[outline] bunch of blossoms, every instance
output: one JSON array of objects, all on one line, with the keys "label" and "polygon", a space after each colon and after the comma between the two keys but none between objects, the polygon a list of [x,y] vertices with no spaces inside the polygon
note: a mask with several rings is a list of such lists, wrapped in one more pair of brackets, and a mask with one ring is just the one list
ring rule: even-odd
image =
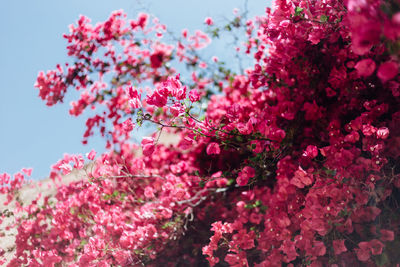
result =
[{"label": "bunch of blossoms", "polygon": [[[400,96],[399,81],[400,7],[396,1],[276,1],[272,10],[266,8],[266,16],[247,21],[239,15],[223,29],[242,28],[247,39],[243,56],[254,58],[254,66],[237,74],[217,67],[218,75],[203,73],[213,70],[212,64],[201,71],[197,68],[205,65],[196,51],[210,42],[200,30],[192,37],[185,30],[175,44],[162,43],[161,38],[166,28],[155,19],[150,25],[148,15],[140,15],[136,21],[127,21],[122,12],[116,12],[104,23],[93,26],[83,16],[67,35],[69,54],[76,60],[65,75],[61,69],[39,74],[37,84],[42,98],[50,105],[60,102],[69,88],[74,87],[82,92],[80,99],[72,104],[71,115],[79,115],[89,107],[99,112],[87,122],[86,140],[96,126],[107,138],[110,152],[96,157],[92,151],[87,157],[95,162],[85,168],[82,156],[66,156],[53,166],[51,177],[56,181],[74,168],[86,170],[87,179],[69,185],[59,186],[55,197],[33,202],[16,215],[16,254],[10,265],[134,266],[142,264],[158,266],[198,264],[217,266],[346,266],[350,264],[372,266],[394,266],[400,262],[398,254],[400,218],[398,208],[400,193]],[[142,156],[134,152],[140,148],[130,143],[131,130],[145,122],[180,136],[177,146],[158,145],[159,132],[142,140]],[[172,65],[174,56],[192,69],[191,81],[184,83]],[[8,174],[3,174],[2,192],[12,195],[22,184],[21,174],[11,181]],[[152,89],[140,89],[140,84],[153,83]],[[214,85],[221,89],[222,94],[209,89]],[[205,24],[216,27],[208,17]]]},{"label": "bunch of blossoms", "polygon": [[[145,138],[142,142],[143,158],[134,154],[139,148],[128,141],[135,125],[150,121],[164,127],[176,128],[172,124],[183,124],[177,128],[185,130],[186,114],[205,92],[208,81],[193,71],[192,76],[195,89],[189,91],[180,81],[174,70],[167,65],[176,53],[180,60],[194,69],[201,63],[194,50],[204,48],[209,42],[207,35],[198,30],[192,37],[185,30],[176,47],[160,42],[165,27],[153,18],[153,25],[148,26],[149,15],[140,14],[137,21],[126,21],[122,11],[117,11],[105,22],[92,26],[87,18],[81,17],[76,26],[70,26],[71,34],[64,37],[69,41],[68,52],[76,61],[72,64],[64,64],[68,69],[66,75],[59,64],[56,70],[39,74],[36,86],[42,99],[50,106],[62,101],[68,87],[73,87],[81,92],[80,99],[71,103],[70,115],[78,116],[86,109],[98,110],[97,114],[88,119],[84,140],[93,133],[93,128],[98,127],[102,135],[108,135],[107,145],[111,152],[100,155],[97,159],[94,150],[87,154],[87,159],[93,162],[86,166],[83,155],[67,155],[53,166],[50,175],[58,191],[55,196],[39,197],[24,207],[18,198],[18,191],[23,185],[23,174],[16,174],[12,180],[9,174],[2,174],[1,192],[7,195],[7,203],[16,198],[15,225],[17,231],[15,256],[8,266],[53,266],[58,264],[101,266],[118,265],[127,266],[150,263],[167,247],[174,247],[170,243],[181,237],[194,217],[193,209],[209,198],[219,188],[199,186],[200,177],[191,173],[199,172],[196,161],[198,153],[156,145],[153,137]],[[69,174],[73,169],[80,170],[87,176],[81,181],[67,185],[59,184],[63,176]],[[153,83],[155,89],[140,89],[134,85]],[[205,240],[196,246],[200,255]],[[148,35],[157,36],[156,40],[146,39]],[[111,79],[110,85],[106,83],[104,79]],[[145,100],[142,96],[146,90],[147,94]]]},{"label": "bunch of blossoms", "polygon": [[[213,97],[208,109],[227,111],[210,112],[212,121],[228,119],[230,123],[235,123],[236,132],[248,135],[258,133],[279,145],[283,156],[272,170],[268,166],[267,148],[258,140],[251,141],[254,154],[249,158],[250,172],[247,165],[239,173],[236,181],[239,186],[253,179],[254,189],[242,192],[242,196],[236,202],[237,219],[213,223],[214,234],[203,251],[212,266],[223,260],[231,265],[279,266],[284,263],[292,265],[337,266],[363,262],[369,266],[392,266],[400,261],[397,254],[399,221],[397,200],[399,196],[399,108],[398,47],[399,41],[398,2],[363,2],[351,1],[344,3],[337,1],[318,2],[294,1],[276,1],[274,11],[267,9],[268,17],[258,30],[258,40],[264,40],[264,45],[256,44],[258,51],[254,54],[258,63],[241,84],[252,83],[246,87],[228,87],[224,90],[227,95]],[[272,172],[274,181],[263,181]],[[241,116],[230,116],[230,112],[238,110]],[[273,139],[280,136],[283,130],[282,139]]]}]

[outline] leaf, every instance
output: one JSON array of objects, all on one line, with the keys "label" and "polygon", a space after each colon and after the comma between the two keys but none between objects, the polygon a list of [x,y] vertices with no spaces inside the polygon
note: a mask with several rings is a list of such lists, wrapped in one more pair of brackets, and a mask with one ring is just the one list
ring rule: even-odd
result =
[{"label": "leaf", "polygon": [[261,205],[260,208],[261,213],[265,214],[268,209],[268,207],[263,205]]},{"label": "leaf", "polygon": [[199,182],[199,185],[202,189],[205,185],[205,182],[206,181],[202,180]]},{"label": "leaf", "polygon": [[253,204],[246,204],[245,207],[246,209],[250,209],[254,208]]},{"label": "leaf", "polygon": [[386,253],[383,253],[383,254],[376,256],[375,261],[376,265],[379,266],[387,266],[388,262],[389,264],[389,259]]},{"label": "leaf", "polygon": [[327,22],[329,17],[325,15],[321,15],[320,17],[320,21],[323,23]]},{"label": "leaf", "polygon": [[163,226],[162,224],[162,229],[165,229],[170,227],[171,225],[172,227],[172,222],[166,222]]},{"label": "leaf", "polygon": [[300,16],[302,12],[304,9],[300,7],[296,7],[295,10],[295,16]]}]

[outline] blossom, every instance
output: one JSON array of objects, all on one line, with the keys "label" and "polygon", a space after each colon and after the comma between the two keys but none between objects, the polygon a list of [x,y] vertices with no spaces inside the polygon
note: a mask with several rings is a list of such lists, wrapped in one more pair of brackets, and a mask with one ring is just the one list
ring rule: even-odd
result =
[{"label": "blossom", "polygon": [[208,155],[216,155],[220,154],[221,151],[218,143],[212,142],[209,144],[208,145],[206,151]]},{"label": "blossom", "polygon": [[61,164],[59,167],[59,169],[63,171],[64,176],[65,175],[69,174],[72,170],[72,166],[70,164],[64,163],[65,164]]},{"label": "blossom", "polygon": [[144,137],[141,143],[143,154],[144,155],[149,157],[154,152],[155,148],[154,142],[154,138],[150,137]]},{"label": "blossom", "polygon": [[145,189],[144,193],[145,197],[149,198],[153,198],[154,196],[154,191],[152,187],[148,186],[146,186]]},{"label": "blossom", "polygon": [[134,129],[135,125],[132,121],[130,117],[129,119],[125,120],[122,124],[122,128],[124,132],[128,133],[130,132]]},{"label": "blossom", "polygon": [[20,170],[28,176],[31,176],[33,169],[31,168],[22,168],[22,170]]},{"label": "blossom", "polygon": [[247,185],[249,179],[254,177],[255,176],[255,172],[254,168],[253,168],[249,166],[245,166],[242,170],[243,171],[239,172],[238,176],[236,180],[236,181],[239,186],[243,186]]},{"label": "blossom", "polygon": [[190,101],[194,103],[195,102],[199,101],[200,97],[200,96],[197,90],[194,89],[189,92],[189,97]]},{"label": "blossom", "polygon": [[338,255],[342,253],[347,251],[347,249],[344,243],[346,241],[342,239],[343,240],[334,240],[332,241],[335,254]]},{"label": "blossom", "polygon": [[385,82],[394,78],[398,73],[398,67],[399,69],[398,63],[397,63],[393,61],[387,61],[379,66],[378,70],[377,75],[381,80],[383,82]]},{"label": "blossom", "polygon": [[357,256],[357,257],[359,260],[364,262],[369,260],[370,256],[370,250],[368,246],[367,242],[361,242],[357,245],[360,247],[355,249]]},{"label": "blossom", "polygon": [[86,157],[90,160],[94,160],[96,155],[96,152],[93,148],[90,152],[86,153]]},{"label": "blossom", "polygon": [[213,19],[210,17],[206,17],[205,20],[205,24],[209,25],[210,26],[214,24]]},{"label": "blossom", "polygon": [[379,241],[380,240],[374,239],[369,242],[369,243],[372,255],[378,255],[382,254],[382,249],[383,251],[384,244]]},{"label": "blossom", "polygon": [[82,156],[83,155],[73,155],[71,158],[71,160],[74,162],[74,166],[73,167],[77,169],[82,169],[84,166],[84,160]]},{"label": "blossom", "polygon": [[165,56],[163,51],[155,51],[150,57],[151,67],[155,69],[158,68],[160,68],[162,65],[164,57]]},{"label": "blossom", "polygon": [[286,254],[287,260],[285,261],[290,262],[296,259],[299,255],[296,251],[296,249],[295,242],[287,240],[284,240],[282,245],[280,248],[281,251]]},{"label": "blossom", "polygon": [[[80,116],[86,108],[96,113],[86,121],[85,142],[98,128],[100,135],[107,137],[106,151],[91,163],[87,179],[58,187],[55,198],[37,199],[24,207],[16,206],[25,216],[15,216],[17,226],[16,255],[12,266],[64,263],[68,265],[131,266],[145,259],[149,265],[168,266],[177,262],[197,265],[202,253],[212,266],[218,263],[240,266],[279,266],[311,261],[312,267],[334,262],[338,265],[363,263],[372,264],[392,241],[397,242],[397,212],[391,202],[400,180],[393,162],[399,155],[399,103],[398,58],[393,45],[399,37],[400,15],[381,12],[379,4],[354,0],[343,3],[316,0],[312,3],[276,0],[273,10],[267,8],[265,16],[243,22],[238,14],[226,29],[232,26],[244,31],[245,46],[232,50],[256,62],[238,74],[214,57],[207,61],[196,57],[197,51],[211,43],[208,35],[198,30],[192,35],[185,29],[180,37],[168,44],[161,37],[167,28],[156,19],[142,14],[135,20],[127,20],[122,11],[115,11],[106,21],[93,25],[83,15],[66,36],[68,53],[73,63],[39,75],[35,86],[48,106],[62,101],[72,88],[80,91],[79,99],[71,104],[70,115]],[[167,143],[156,146],[155,133],[141,141],[142,155],[137,152],[138,146],[128,139],[135,118],[161,126],[162,131],[172,134],[178,145]],[[24,171],[13,176],[0,174],[0,192],[5,194],[8,202],[12,201],[24,181]],[[81,155],[67,155],[53,166],[50,176],[53,180],[85,164]],[[192,71],[183,84],[174,64],[179,62]],[[390,258],[396,252],[387,248],[384,253]],[[86,157],[93,161],[96,153],[92,150]],[[205,240],[203,234],[212,231],[212,236]],[[212,18],[206,18],[205,23],[213,26]],[[40,243],[40,250],[31,248]],[[182,244],[189,246],[180,250]]]},{"label": "blossom", "polygon": [[367,77],[371,75],[372,75],[375,70],[376,66],[375,62],[371,59],[367,58],[369,59],[364,59],[360,61],[355,65],[355,69],[357,70],[359,75],[363,77]]},{"label": "blossom", "polygon": [[312,145],[308,145],[306,149],[303,154],[304,157],[308,157],[308,158],[312,159],[316,157],[317,157],[318,153],[318,148],[316,146]]},{"label": "blossom", "polygon": [[306,114],[305,116],[306,120],[316,120],[320,118],[321,118],[323,109],[322,109],[316,104],[315,99],[312,103],[308,103],[308,102],[304,104],[303,109],[305,110]]},{"label": "blossom", "polygon": [[294,177],[291,179],[290,183],[294,185],[299,188],[304,188],[304,187],[312,184],[313,180],[313,176],[310,174],[309,174],[299,166],[298,170],[294,173]]},{"label": "blossom", "polygon": [[389,129],[386,127],[383,127],[379,128],[376,132],[376,136],[381,139],[387,139],[389,135]]},{"label": "blossom", "polygon": [[394,232],[390,230],[382,229],[380,230],[381,236],[381,240],[384,241],[393,241],[394,239]]}]

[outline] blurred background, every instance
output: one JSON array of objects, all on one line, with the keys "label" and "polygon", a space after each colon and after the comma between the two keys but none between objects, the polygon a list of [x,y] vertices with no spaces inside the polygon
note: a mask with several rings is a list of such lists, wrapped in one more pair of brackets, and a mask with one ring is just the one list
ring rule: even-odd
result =
[{"label": "blurred background", "polygon": [[[87,146],[81,143],[87,116],[71,117],[68,112],[71,97],[67,97],[64,104],[48,107],[38,96],[38,90],[33,87],[39,70],[54,69],[57,63],[69,62],[66,52],[66,42],[62,36],[68,29],[68,25],[74,23],[82,13],[91,19],[93,24],[106,19],[113,10],[122,9],[126,12],[129,18],[136,18],[138,12],[148,12],[156,16],[173,32],[178,34],[185,28],[192,32],[197,29],[205,30],[204,18],[212,17],[217,24],[226,22],[233,17],[233,8],[243,11],[246,5],[250,16],[263,15],[270,1],[260,0],[205,0],[199,1],[177,0],[155,0],[151,1],[117,0],[110,1],[102,0],[71,0],[67,1],[37,0],[25,1],[1,1],[0,16],[0,93],[0,173],[7,172],[12,174],[24,167],[34,168],[32,178],[37,180],[47,177],[51,166],[66,153],[85,153],[93,149],[99,152],[104,152],[104,141],[98,136],[91,137]],[[213,55],[223,56],[225,49],[223,42],[217,43],[208,48]],[[227,58],[228,64],[234,64],[233,59]],[[138,132],[139,140],[143,132]]]}]

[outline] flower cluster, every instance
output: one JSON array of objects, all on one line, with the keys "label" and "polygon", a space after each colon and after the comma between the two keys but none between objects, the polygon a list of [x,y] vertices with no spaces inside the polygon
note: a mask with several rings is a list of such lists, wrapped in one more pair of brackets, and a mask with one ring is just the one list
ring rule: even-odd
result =
[{"label": "flower cluster", "polygon": [[[68,54],[76,61],[56,70],[39,74],[36,85],[40,96],[49,106],[62,101],[70,87],[81,92],[80,99],[71,103],[71,115],[78,116],[88,109],[94,110],[95,115],[87,120],[84,141],[98,128],[107,141],[108,152],[97,156],[93,150],[86,157],[92,162],[85,164],[83,156],[67,155],[52,167],[51,177],[56,181],[73,169],[84,172],[85,180],[57,187],[57,194],[18,208],[22,211],[15,218],[17,231],[15,256],[10,265],[129,266],[144,264],[151,266],[187,265],[191,264],[217,266],[347,266],[351,264],[371,266],[394,266],[400,263],[399,249],[400,147],[400,7],[396,1],[276,0],[272,9],[267,8],[265,15],[251,21],[236,12],[235,19],[223,28],[217,28],[212,18],[204,19],[214,38],[222,31],[242,28],[246,39],[243,56],[255,60],[253,65],[237,74],[229,70],[215,57],[208,63],[202,59],[200,51],[210,43],[208,35],[200,31],[191,36],[185,29],[172,45],[163,41],[167,27],[148,15],[140,14],[136,20],[128,20],[122,11],[114,12],[106,22],[93,26],[87,18],[81,17],[68,36]],[[0,192],[8,194],[8,203],[22,185],[23,175],[17,173],[12,181],[7,173],[0,176]],[[158,131],[142,140],[140,146],[130,142],[133,129],[146,123],[157,125]],[[162,131],[180,137],[173,145],[164,145],[159,141]],[[189,68],[189,80],[183,79],[171,65],[181,63]]]}]

